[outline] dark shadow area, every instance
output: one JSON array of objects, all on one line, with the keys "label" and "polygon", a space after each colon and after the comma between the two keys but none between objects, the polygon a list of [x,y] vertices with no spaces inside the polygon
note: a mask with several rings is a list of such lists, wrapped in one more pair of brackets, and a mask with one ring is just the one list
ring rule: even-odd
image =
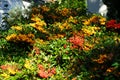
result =
[{"label": "dark shadow area", "polygon": [[[14,61],[14,62],[18,62],[22,58],[24,59],[24,58],[27,58],[28,57],[28,53],[30,52],[30,49],[31,49],[30,47],[32,46],[29,46],[29,44],[26,43],[14,43],[14,42],[8,42],[7,44],[0,46],[0,54],[1,56],[0,56],[0,60],[4,62],[4,61]],[[3,60],[5,60],[3,61]],[[1,63],[0,64],[1,64]]]},{"label": "dark shadow area", "polygon": [[107,12],[108,19],[115,19],[120,20],[120,6],[119,2],[120,2],[119,0],[102,0],[105,5],[107,5],[108,9],[108,14]]}]

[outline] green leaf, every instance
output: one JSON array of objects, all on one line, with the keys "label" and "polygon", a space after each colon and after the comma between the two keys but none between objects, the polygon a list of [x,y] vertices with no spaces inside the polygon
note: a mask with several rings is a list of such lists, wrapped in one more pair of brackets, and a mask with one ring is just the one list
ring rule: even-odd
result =
[{"label": "green leaf", "polygon": [[119,67],[119,63],[117,62],[116,62],[112,64],[113,67],[118,68]]}]

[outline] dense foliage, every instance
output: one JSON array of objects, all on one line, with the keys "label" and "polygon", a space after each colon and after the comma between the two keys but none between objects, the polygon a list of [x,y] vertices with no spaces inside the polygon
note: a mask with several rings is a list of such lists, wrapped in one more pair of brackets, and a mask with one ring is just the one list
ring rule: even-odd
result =
[{"label": "dense foliage", "polygon": [[[114,20],[106,20],[106,18],[96,14],[86,14],[86,11],[85,4],[84,0],[62,0],[62,4],[58,4],[58,2],[51,2],[40,6],[36,6],[32,7],[30,12],[29,14],[29,18],[25,18],[21,16],[21,18],[13,18],[16,20],[13,20],[9,21],[10,27],[10,29],[6,31],[0,31],[0,79],[3,80],[59,80],[115,80],[120,78],[120,58],[119,60],[120,54],[119,55],[120,49],[120,33],[119,35],[120,24],[118,21]],[[74,3],[76,4],[71,4]]]}]

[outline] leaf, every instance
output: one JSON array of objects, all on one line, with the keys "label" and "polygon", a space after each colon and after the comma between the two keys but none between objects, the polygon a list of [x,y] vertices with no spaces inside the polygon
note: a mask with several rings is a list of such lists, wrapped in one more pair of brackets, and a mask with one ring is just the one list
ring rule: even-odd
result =
[{"label": "leaf", "polygon": [[67,60],[68,59],[69,61],[70,57],[69,56],[64,54],[62,57],[63,59]]},{"label": "leaf", "polygon": [[115,66],[113,67],[118,68],[119,67],[119,63],[117,62],[113,63],[112,66]]}]

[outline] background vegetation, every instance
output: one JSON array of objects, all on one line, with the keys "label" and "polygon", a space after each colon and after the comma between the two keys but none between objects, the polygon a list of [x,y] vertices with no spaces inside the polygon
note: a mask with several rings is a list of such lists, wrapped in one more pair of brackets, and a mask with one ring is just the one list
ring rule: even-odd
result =
[{"label": "background vegetation", "polygon": [[83,0],[62,0],[62,3],[56,2],[52,1],[43,5],[36,5],[32,7],[28,18],[24,18],[21,14],[21,18],[12,17],[15,19],[11,20],[7,20],[9,21],[10,29],[6,31],[0,31],[0,79],[3,80],[59,80],[111,80],[115,80],[120,78],[120,53],[119,55],[120,50],[119,45],[120,47],[120,36],[119,32],[120,24],[118,21],[114,20],[108,20],[105,18],[97,14],[86,14],[86,8],[85,1]]}]

